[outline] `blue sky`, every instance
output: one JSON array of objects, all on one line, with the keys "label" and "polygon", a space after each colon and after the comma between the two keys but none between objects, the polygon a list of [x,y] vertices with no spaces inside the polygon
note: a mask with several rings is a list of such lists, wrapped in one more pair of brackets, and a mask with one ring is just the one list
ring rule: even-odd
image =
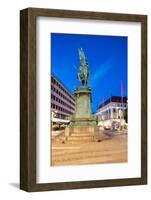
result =
[{"label": "blue sky", "polygon": [[77,74],[79,67],[79,61],[78,48],[82,48],[87,58],[89,66],[90,74],[90,78],[88,84],[92,89],[92,110],[94,113],[103,99],[105,100],[111,96],[115,95],[120,96],[121,94],[121,80],[124,87],[124,96],[127,96],[127,52],[128,38],[124,36],[110,36],[73,34],[51,33],[50,41],[51,53],[51,70],[54,75],[61,81],[72,94],[74,93],[74,88],[78,87],[81,85],[77,78]]}]

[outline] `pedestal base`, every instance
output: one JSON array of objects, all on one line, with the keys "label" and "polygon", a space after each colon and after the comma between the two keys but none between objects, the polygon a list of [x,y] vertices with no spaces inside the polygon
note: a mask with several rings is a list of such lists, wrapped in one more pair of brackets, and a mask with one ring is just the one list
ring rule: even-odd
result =
[{"label": "pedestal base", "polygon": [[95,127],[90,127],[91,126],[87,127],[67,127],[65,130],[65,137],[66,141],[79,142],[83,142],[81,141],[86,142],[95,141],[95,137],[98,130],[98,127],[94,126]]},{"label": "pedestal base", "polygon": [[92,114],[91,109],[91,88],[89,87],[82,87],[80,88],[76,88],[74,92],[76,101],[75,112],[72,116],[70,122],[69,126],[66,128],[65,132],[65,136],[66,140],[71,141],[94,141],[94,139],[96,131],[97,126],[96,125],[96,121]]},{"label": "pedestal base", "polygon": [[96,126],[96,121],[93,117],[83,118],[76,118],[72,117],[72,119],[71,119],[69,127],[72,127],[70,128],[75,127],[92,127]]}]

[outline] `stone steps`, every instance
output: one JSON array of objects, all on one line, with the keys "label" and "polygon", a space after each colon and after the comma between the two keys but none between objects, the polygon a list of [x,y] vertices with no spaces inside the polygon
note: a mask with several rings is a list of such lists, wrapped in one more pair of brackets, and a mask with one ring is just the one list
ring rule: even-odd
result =
[{"label": "stone steps", "polygon": [[89,136],[91,135],[87,136],[72,136],[72,135],[68,137],[67,140],[68,141],[80,141],[81,143],[81,139],[83,141],[93,141],[94,137],[95,136]]},{"label": "stone steps", "polygon": [[90,130],[82,129],[82,128],[78,130],[75,129],[70,132],[74,133],[94,133],[94,130]]},{"label": "stone steps", "polygon": [[101,136],[93,135],[72,135],[66,138],[63,136],[53,139],[53,141],[57,142],[58,143],[76,143],[76,142],[78,143],[81,142],[79,143],[84,142],[82,143],[89,142],[93,142],[102,141],[110,138],[108,136],[104,136],[100,135]]},{"label": "stone steps", "polygon": [[55,137],[54,139],[53,137],[53,141],[60,143],[74,143],[78,142],[78,143],[83,141],[84,143],[87,142],[95,142],[99,140],[100,141],[105,140],[111,137],[108,135],[103,131],[92,132],[88,132],[88,131],[86,132],[79,132],[77,133],[73,132],[69,134],[71,135],[66,136],[63,134],[60,135]]},{"label": "stone steps", "polygon": [[84,136],[88,137],[91,136],[89,137],[94,136],[94,133],[72,133],[69,137],[73,136],[76,137],[86,137]]}]

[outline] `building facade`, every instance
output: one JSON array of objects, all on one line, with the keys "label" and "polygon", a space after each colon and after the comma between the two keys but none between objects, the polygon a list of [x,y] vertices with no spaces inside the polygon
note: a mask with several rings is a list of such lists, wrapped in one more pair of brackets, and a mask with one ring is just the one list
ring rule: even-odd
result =
[{"label": "building facade", "polygon": [[105,101],[101,103],[96,113],[95,112],[95,116],[97,119],[99,124],[101,125],[108,126],[112,126],[112,124],[116,124],[114,123],[121,125],[125,124],[124,113],[125,109],[126,111],[128,107],[127,101],[127,97],[113,96],[110,97],[110,98]]},{"label": "building facade", "polygon": [[59,122],[65,122],[69,121],[69,117],[74,113],[75,109],[75,99],[74,97],[60,81],[53,75],[51,75],[51,112],[53,121]]}]

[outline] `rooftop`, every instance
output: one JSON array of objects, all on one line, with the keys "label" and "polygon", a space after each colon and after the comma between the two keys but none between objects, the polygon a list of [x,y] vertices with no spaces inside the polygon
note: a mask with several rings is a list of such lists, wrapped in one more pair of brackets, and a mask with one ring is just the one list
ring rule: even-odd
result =
[{"label": "rooftop", "polygon": [[112,96],[106,100],[100,104],[100,105],[98,109],[103,107],[111,102],[118,103],[123,103],[121,102],[126,103],[127,103],[127,97],[126,96],[122,98],[121,96]]}]

